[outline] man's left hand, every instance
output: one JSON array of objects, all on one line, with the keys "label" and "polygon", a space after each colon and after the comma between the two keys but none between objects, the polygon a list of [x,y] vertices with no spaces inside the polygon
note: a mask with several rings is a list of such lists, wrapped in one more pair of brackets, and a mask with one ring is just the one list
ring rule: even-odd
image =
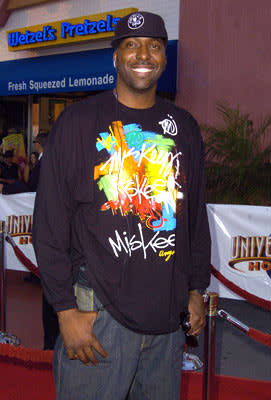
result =
[{"label": "man's left hand", "polygon": [[189,299],[188,310],[190,314],[190,319],[189,321],[191,325],[191,328],[188,333],[190,335],[194,335],[196,336],[200,334],[204,328],[206,324],[206,315],[204,302],[203,297],[200,293],[195,290],[191,290],[189,293]]}]

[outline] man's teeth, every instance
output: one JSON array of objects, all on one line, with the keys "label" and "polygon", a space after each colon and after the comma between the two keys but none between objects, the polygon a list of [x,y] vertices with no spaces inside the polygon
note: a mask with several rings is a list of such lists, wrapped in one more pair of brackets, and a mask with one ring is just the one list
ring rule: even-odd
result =
[{"label": "man's teeth", "polygon": [[145,73],[145,72],[149,72],[153,69],[149,68],[142,67],[138,68],[134,68],[135,71]]}]

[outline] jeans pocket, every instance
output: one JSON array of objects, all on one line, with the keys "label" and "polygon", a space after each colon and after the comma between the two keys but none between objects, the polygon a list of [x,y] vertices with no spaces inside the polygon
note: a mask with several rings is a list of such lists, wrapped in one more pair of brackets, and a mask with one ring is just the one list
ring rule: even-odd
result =
[{"label": "jeans pocket", "polygon": [[185,340],[185,336],[182,329],[179,329],[179,330],[171,334],[172,336],[172,350],[173,348],[172,355],[172,360],[173,364],[180,363],[182,362],[183,348],[184,348]]}]

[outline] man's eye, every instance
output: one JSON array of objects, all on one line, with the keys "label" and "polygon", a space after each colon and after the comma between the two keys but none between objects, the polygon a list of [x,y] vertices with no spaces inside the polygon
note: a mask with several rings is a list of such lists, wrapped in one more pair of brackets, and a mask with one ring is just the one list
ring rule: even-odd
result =
[{"label": "man's eye", "polygon": [[129,48],[133,48],[136,47],[136,46],[135,42],[129,41],[131,42],[127,42],[126,46]]},{"label": "man's eye", "polygon": [[156,43],[152,43],[151,46],[152,49],[156,49],[157,50],[161,48],[159,47],[161,47],[159,42],[154,42]]}]

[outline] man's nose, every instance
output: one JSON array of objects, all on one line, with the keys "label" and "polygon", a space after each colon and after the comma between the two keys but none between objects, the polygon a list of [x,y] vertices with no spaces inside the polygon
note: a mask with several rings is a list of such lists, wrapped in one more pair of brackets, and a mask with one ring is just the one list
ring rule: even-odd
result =
[{"label": "man's nose", "polygon": [[144,60],[144,61],[149,59],[150,57],[150,50],[148,45],[144,44],[142,44],[137,50],[137,59],[140,60]]}]

